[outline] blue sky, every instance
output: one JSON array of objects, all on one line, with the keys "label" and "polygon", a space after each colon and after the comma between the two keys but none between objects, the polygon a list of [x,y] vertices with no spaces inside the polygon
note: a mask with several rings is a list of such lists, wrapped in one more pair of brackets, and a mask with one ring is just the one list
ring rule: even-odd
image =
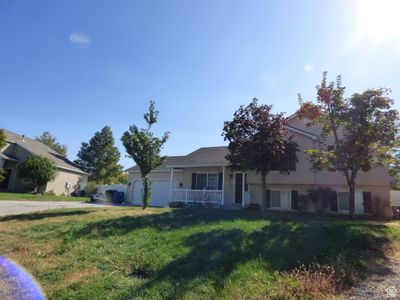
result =
[{"label": "blue sky", "polygon": [[305,99],[312,99],[323,71],[328,71],[331,81],[340,73],[349,95],[353,92],[375,87],[390,87],[394,99],[400,98],[400,35],[393,28],[400,28],[399,18],[392,16],[397,4],[392,0],[338,1],[237,1],[233,0],[187,1],[73,1],[46,1],[0,0],[0,111],[0,126],[34,138],[47,130],[69,147],[69,158],[74,159],[82,141],[86,141],[105,125],[111,126],[121,153],[121,162],[126,168],[134,163],[127,157],[119,138],[131,124],[144,125],[143,114],[152,98],[161,114],[155,132],[170,131],[171,137],[162,153],[170,155],[186,154],[202,146],[215,146],[224,144],[221,134],[223,121],[230,118],[239,105],[247,103],[254,97],[274,106],[274,111],[293,113],[298,106],[297,93],[302,92]]}]

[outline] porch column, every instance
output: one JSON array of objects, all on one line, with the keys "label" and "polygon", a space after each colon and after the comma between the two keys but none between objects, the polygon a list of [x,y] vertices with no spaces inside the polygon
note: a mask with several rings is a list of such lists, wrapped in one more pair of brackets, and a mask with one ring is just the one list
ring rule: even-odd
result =
[{"label": "porch column", "polygon": [[174,172],[174,168],[171,168],[171,172],[170,183],[170,202],[172,202],[172,192],[173,186]]},{"label": "porch column", "polygon": [[245,207],[245,174],[246,173],[242,172],[242,207]]},{"label": "porch column", "polygon": [[225,172],[225,166],[223,166],[222,173],[222,200],[221,204],[223,207],[224,203],[224,188]]}]

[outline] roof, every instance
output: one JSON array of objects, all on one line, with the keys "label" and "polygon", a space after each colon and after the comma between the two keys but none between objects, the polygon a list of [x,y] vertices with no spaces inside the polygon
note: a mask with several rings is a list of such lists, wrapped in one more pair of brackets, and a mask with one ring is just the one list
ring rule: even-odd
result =
[{"label": "roof", "polygon": [[[67,170],[83,174],[88,174],[83,171],[75,165],[65,157],[64,157],[54,150],[42,143],[33,139],[23,136],[19,135],[15,133],[4,129],[4,132],[6,136],[6,140],[11,143],[15,144],[19,146],[27,151],[32,154],[44,156],[54,162],[54,163],[58,168]],[[1,154],[11,157],[11,155],[7,153],[3,153]]]},{"label": "roof", "polygon": [[19,161],[15,156],[8,154],[4,153],[0,153],[0,158],[5,159],[3,160]]},{"label": "roof", "polygon": [[[152,171],[159,171],[157,172],[168,171],[172,167],[203,167],[224,166],[228,166],[228,162],[225,156],[228,154],[228,150],[227,146],[219,146],[217,147],[203,147],[196,150],[192,152],[185,156],[168,156],[163,164],[154,170]],[[301,129],[296,128],[291,126],[285,126],[288,130],[308,137],[312,139],[318,138],[318,136],[314,134]],[[138,166],[134,166],[126,170],[128,172],[136,172],[140,170]]]},{"label": "roof", "polygon": [[[204,147],[200,148],[193,152],[192,152],[185,156],[166,156],[166,162],[152,171],[165,171],[172,167],[185,167],[208,166],[225,166],[229,164],[225,157],[228,153],[228,150],[226,146],[221,146],[219,147]],[[135,166],[125,170],[129,172],[136,171],[140,170],[138,166]]]},{"label": "roof", "polygon": [[289,131],[296,132],[303,135],[307,136],[313,139],[315,139],[319,138],[319,136],[307,131],[292,126],[286,125],[286,127]]}]

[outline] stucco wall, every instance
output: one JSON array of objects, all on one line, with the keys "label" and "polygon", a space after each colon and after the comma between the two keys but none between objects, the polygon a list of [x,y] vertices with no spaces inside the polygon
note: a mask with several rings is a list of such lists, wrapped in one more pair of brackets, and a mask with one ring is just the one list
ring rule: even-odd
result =
[{"label": "stucco wall", "polygon": [[62,195],[66,193],[65,186],[66,182],[67,182],[71,183],[72,187],[72,188],[71,192],[76,190],[76,189],[80,183],[83,188],[87,183],[88,176],[83,174],[79,174],[69,171],[59,169],[58,172],[57,176],[55,180],[48,183],[46,187],[46,192],[50,192],[52,191],[57,195]]}]

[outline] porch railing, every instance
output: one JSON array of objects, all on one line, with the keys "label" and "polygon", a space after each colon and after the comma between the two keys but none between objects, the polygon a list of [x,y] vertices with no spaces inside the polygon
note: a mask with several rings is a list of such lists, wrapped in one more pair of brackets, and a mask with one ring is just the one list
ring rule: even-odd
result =
[{"label": "porch railing", "polygon": [[223,190],[203,190],[181,189],[173,189],[171,192],[171,202],[195,203],[204,204],[209,204],[222,205]]}]

